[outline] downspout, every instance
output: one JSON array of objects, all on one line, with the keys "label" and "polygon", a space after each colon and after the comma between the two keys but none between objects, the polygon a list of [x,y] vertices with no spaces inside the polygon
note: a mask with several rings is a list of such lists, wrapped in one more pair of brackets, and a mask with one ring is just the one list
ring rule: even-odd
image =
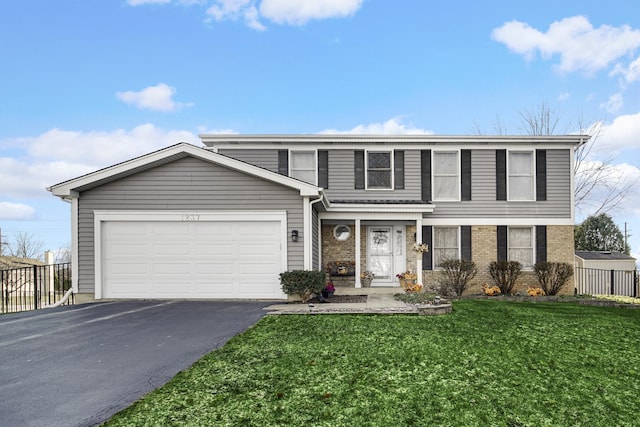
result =
[{"label": "downspout", "polygon": [[313,266],[312,265],[312,252],[313,248],[312,229],[313,225],[312,216],[313,212],[312,205],[319,202],[323,200],[324,197],[322,193],[317,199],[307,202],[309,198],[305,196],[305,211],[306,209],[304,220],[304,237],[305,235],[304,244],[304,270],[311,270]]}]

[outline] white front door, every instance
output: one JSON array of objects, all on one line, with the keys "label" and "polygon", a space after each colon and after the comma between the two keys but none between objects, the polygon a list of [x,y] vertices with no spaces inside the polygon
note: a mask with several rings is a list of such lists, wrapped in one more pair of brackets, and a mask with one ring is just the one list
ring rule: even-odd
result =
[{"label": "white front door", "polygon": [[406,260],[404,252],[405,242],[405,237],[404,226],[369,226],[367,229],[367,269],[375,274],[372,286],[397,286],[398,282],[395,277],[396,274],[403,271],[406,264]]}]

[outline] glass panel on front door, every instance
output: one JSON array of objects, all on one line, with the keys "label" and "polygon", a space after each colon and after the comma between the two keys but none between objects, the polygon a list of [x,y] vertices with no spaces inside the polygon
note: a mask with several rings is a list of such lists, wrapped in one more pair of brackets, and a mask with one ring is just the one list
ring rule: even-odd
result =
[{"label": "glass panel on front door", "polygon": [[379,282],[393,282],[393,252],[392,227],[372,227],[368,229],[368,244],[369,256],[368,269],[374,273],[375,280]]}]

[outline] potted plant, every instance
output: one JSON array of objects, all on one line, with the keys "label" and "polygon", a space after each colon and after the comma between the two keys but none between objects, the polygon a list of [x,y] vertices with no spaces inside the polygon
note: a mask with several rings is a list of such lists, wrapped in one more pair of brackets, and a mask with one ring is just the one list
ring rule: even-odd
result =
[{"label": "potted plant", "polygon": [[422,286],[417,283],[417,274],[412,272],[413,271],[409,270],[398,274],[395,276],[399,279],[400,285],[406,292],[417,292],[421,290]]},{"label": "potted plant", "polygon": [[332,282],[328,282],[322,291],[321,290],[322,297],[327,298],[332,297],[335,291],[335,287],[333,283]]},{"label": "potted plant", "polygon": [[370,271],[365,271],[360,274],[361,282],[361,286],[364,287],[370,287],[373,279],[374,277],[374,273]]}]

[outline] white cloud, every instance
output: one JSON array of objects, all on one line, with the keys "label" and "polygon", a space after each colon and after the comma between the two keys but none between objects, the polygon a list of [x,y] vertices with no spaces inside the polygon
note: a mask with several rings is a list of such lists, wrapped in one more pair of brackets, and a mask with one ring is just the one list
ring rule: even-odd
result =
[{"label": "white cloud", "polygon": [[23,138],[5,143],[22,147],[22,151],[19,155],[11,157],[0,157],[0,180],[3,184],[0,188],[0,198],[49,197],[45,188],[55,184],[146,153],[181,142],[187,142],[200,146],[200,140],[194,133],[182,130],[163,130],[151,124],[144,124],[129,130],[119,129],[112,131],[94,131],[84,132],[53,129],[35,137]]},{"label": "white cloud", "polygon": [[0,219],[7,220],[15,220],[28,219],[32,218],[35,214],[35,209],[32,207],[25,204],[20,203],[0,202]]},{"label": "white cloud", "polygon": [[160,83],[155,86],[148,87],[138,92],[133,91],[117,92],[116,97],[124,102],[135,106],[141,109],[146,109],[158,111],[171,112],[187,106],[191,106],[193,104],[178,103],[172,99],[176,94],[176,89],[164,83]]},{"label": "white cloud", "polygon": [[362,134],[385,135],[432,135],[433,131],[417,128],[412,125],[406,125],[400,122],[399,118],[393,118],[385,122],[381,123],[360,124],[349,130],[344,131],[332,129],[323,130],[319,133],[324,134]]},{"label": "white cloud", "polygon": [[600,104],[600,108],[604,109],[610,113],[615,113],[619,111],[622,107],[624,103],[623,97],[621,93],[616,93],[618,94],[611,95],[606,103]]},{"label": "white cloud", "polygon": [[640,113],[634,114],[622,115],[615,118],[611,123],[604,126],[602,134],[598,139],[595,146],[595,154],[600,154],[604,157],[608,157],[612,153],[617,153],[625,149],[635,149],[640,148]]},{"label": "white cloud", "polygon": [[303,1],[295,0],[263,0],[260,5],[260,13],[266,18],[278,24],[305,25],[309,20],[318,20],[332,18],[342,18],[350,16],[356,13],[363,3],[363,0],[307,0]]},{"label": "white cloud", "polygon": [[263,31],[267,29],[260,21],[260,17],[278,24],[299,25],[304,25],[312,20],[319,20],[352,16],[360,9],[364,0],[264,0],[260,1],[254,0],[214,0],[214,4],[206,10],[207,15],[212,19],[218,22],[229,20],[243,20],[247,26],[259,31]]},{"label": "white cloud", "polygon": [[560,55],[559,71],[568,72],[581,70],[591,73],[606,68],[615,61],[631,53],[640,46],[640,30],[631,28],[627,25],[617,27],[603,25],[595,29],[585,16],[574,16],[552,23],[546,32],[542,32],[525,23],[518,21],[507,22],[493,31],[492,36],[495,40],[504,44],[511,50],[522,55],[528,60],[533,59],[538,52],[544,59],[548,59],[555,55]]},{"label": "white cloud", "polygon": [[632,83],[640,80],[640,57],[632,62],[626,67],[621,64],[617,64],[613,71],[609,74],[612,76],[618,75],[622,75],[624,79],[627,83]]},{"label": "white cloud", "polygon": [[568,92],[563,92],[558,96],[558,100],[561,101],[565,101],[569,99],[570,97],[570,93]]}]

